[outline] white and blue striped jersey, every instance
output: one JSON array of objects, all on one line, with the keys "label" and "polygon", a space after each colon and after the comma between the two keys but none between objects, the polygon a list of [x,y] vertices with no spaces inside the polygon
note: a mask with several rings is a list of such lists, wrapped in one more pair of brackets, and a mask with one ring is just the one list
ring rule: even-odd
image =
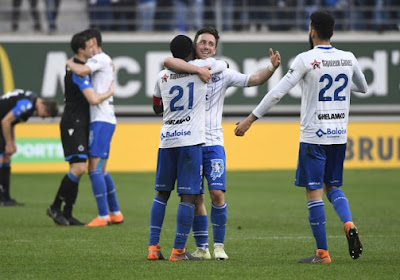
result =
[{"label": "white and blue striped jersey", "polygon": [[[185,73],[176,73],[168,69],[164,69],[158,74],[154,96],[162,99],[164,111],[163,114],[163,123],[160,135],[160,148],[170,148],[196,145],[205,143],[205,105],[207,88],[207,84],[201,81],[197,75]],[[208,58],[204,60],[199,59],[188,62],[200,67],[210,65],[212,74],[226,69],[226,63],[222,61],[217,61],[213,58]]]},{"label": "white and blue striped jersey", "polygon": [[353,53],[336,49],[329,45],[321,45],[300,54],[296,57],[288,72],[274,88],[269,92],[266,95],[259,105],[254,109],[253,113],[256,117],[260,118],[288,92],[292,88],[298,83],[300,83],[302,95],[301,99],[301,123],[300,142],[315,144],[343,144],[347,142],[347,127],[349,115],[350,99],[351,90],[357,91],[365,93],[367,90],[367,83],[356,59]]},{"label": "white and blue striped jersey", "polygon": [[248,74],[243,74],[230,69],[224,71],[213,75],[212,78],[207,85],[206,104],[206,142],[205,146],[224,145],[223,135],[222,120],[223,108],[226,90],[230,87],[246,87],[248,83],[250,75]]},{"label": "white and blue striped jersey", "polygon": [[[112,61],[110,57],[106,54],[104,52],[100,52],[92,57],[86,64],[91,70],[91,79],[95,93],[104,93],[108,91],[111,83],[114,77],[113,70]],[[112,96],[106,100],[96,105],[90,105],[90,122],[100,121],[109,123],[116,124],[116,119],[114,109],[113,100]]]}]

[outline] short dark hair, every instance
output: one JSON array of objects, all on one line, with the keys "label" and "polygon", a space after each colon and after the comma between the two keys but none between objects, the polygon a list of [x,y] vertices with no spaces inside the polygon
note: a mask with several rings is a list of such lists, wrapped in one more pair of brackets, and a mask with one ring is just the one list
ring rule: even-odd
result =
[{"label": "short dark hair", "polygon": [[326,11],[319,10],[312,13],[310,16],[311,23],[310,24],[313,29],[315,29],[318,35],[319,39],[326,40],[330,39],[332,36],[335,23],[335,21],[331,14],[330,14]]},{"label": "short dark hair", "polygon": [[70,45],[71,48],[75,55],[76,53],[77,55],[79,48],[85,49],[86,45],[86,41],[87,41],[92,38],[90,37],[88,37],[86,33],[82,32],[81,32],[74,34],[71,40]]},{"label": "short dark hair", "polygon": [[49,117],[55,117],[58,115],[59,111],[59,106],[57,102],[53,99],[42,99],[42,102],[45,107],[45,111],[51,116]]},{"label": "short dark hair", "polygon": [[96,38],[97,44],[100,48],[102,45],[102,37],[101,33],[98,29],[92,28],[91,28],[84,31],[82,32],[86,33],[89,38]]},{"label": "short dark hair", "polygon": [[194,40],[194,44],[198,44],[197,43],[198,38],[201,34],[208,33],[214,36],[216,41],[216,43],[215,48],[218,44],[219,38],[220,38],[217,29],[211,26],[207,26],[202,28],[197,31]]},{"label": "short dark hair", "polygon": [[178,35],[171,41],[170,46],[170,50],[174,57],[177,58],[185,59],[185,60],[192,57],[194,52],[193,42],[188,36],[182,35]]}]

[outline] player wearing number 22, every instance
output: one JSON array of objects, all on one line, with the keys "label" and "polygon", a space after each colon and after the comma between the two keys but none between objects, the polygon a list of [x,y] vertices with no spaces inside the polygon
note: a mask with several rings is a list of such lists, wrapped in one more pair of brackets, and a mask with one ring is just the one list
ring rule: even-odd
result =
[{"label": "player wearing number 22", "polygon": [[366,93],[367,89],[367,83],[363,74],[353,53],[336,49],[330,45],[330,39],[333,34],[334,20],[330,14],[320,11],[316,11],[310,15],[309,37],[311,50],[300,54],[296,57],[288,72],[272,90],[268,92],[261,102],[246,119],[238,124],[235,130],[236,136],[243,136],[254,121],[261,117],[273,106],[291,89],[299,82],[302,90],[301,111],[300,147],[295,181],[295,185],[306,188],[306,196],[308,201],[309,221],[316,243],[317,249],[315,255],[298,261],[302,263],[330,263],[331,259],[328,250],[325,225],[325,216],[323,196],[323,189],[343,224],[348,242],[350,256],[355,260],[362,254],[362,247],[357,228],[354,225],[347,198],[341,189],[347,137],[347,129],[351,90]]},{"label": "player wearing number 22", "polygon": [[[181,200],[178,207],[176,234],[174,244],[174,248],[170,257],[170,261],[191,260],[200,260],[187,252],[185,248],[186,242],[192,226],[194,217],[195,201],[201,192],[202,178],[202,146],[205,142],[205,97],[207,90],[207,84],[200,80],[199,76],[186,73],[176,73],[167,69],[160,72],[157,79],[153,103],[155,107],[162,99],[163,117],[163,123],[161,128],[155,186],[157,194],[153,201],[150,220],[150,231],[148,260],[157,260],[164,259],[160,251],[160,235],[168,199],[177,181],[177,191]],[[185,35],[179,35],[171,41],[170,48],[173,56],[188,61],[194,57],[192,40]],[[227,65],[222,61],[216,61],[213,57],[203,60],[194,60],[190,62],[198,66],[210,66],[212,73],[220,72],[226,69]]]}]

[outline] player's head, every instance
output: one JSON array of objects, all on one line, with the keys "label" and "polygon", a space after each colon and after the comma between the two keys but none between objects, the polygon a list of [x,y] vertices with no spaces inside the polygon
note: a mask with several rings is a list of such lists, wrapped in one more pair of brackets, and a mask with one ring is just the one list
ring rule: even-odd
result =
[{"label": "player's head", "polygon": [[219,39],[219,35],[217,30],[213,27],[208,26],[203,28],[199,29],[196,33],[194,41],[196,54],[196,57],[202,59],[214,56],[216,54],[216,50],[218,43]]},{"label": "player's head", "polygon": [[74,34],[71,40],[70,45],[73,52],[77,55],[83,56],[83,58],[87,59],[93,56],[93,42],[91,38],[84,32],[80,32],[75,34]]},{"label": "player's head", "polygon": [[170,50],[172,54],[175,58],[180,58],[185,60],[189,60],[193,59],[193,53],[194,53],[192,40],[188,37],[184,35],[178,35],[171,41],[170,46]]},{"label": "player's head", "polygon": [[55,100],[51,99],[47,99],[37,98],[35,106],[36,108],[37,114],[38,116],[43,118],[50,117],[55,117],[58,115],[59,109],[58,103]]},{"label": "player's head", "polygon": [[310,43],[310,47],[313,48],[314,46],[313,39],[316,38],[320,40],[330,40],[333,34],[333,32],[335,21],[334,19],[328,12],[324,11],[314,11],[310,16],[309,39]]},{"label": "player's head", "polygon": [[89,38],[95,38],[97,43],[97,46],[101,47],[102,45],[102,38],[101,33],[98,29],[92,28],[91,28],[84,31],[82,32],[86,33]]}]

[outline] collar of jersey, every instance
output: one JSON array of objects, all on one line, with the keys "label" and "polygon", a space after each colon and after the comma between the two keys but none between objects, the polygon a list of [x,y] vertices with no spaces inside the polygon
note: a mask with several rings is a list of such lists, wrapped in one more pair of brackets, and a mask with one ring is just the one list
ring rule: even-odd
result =
[{"label": "collar of jersey", "polygon": [[322,49],[332,49],[333,47],[331,45],[327,46],[318,45],[320,46],[316,46],[315,48]]}]

